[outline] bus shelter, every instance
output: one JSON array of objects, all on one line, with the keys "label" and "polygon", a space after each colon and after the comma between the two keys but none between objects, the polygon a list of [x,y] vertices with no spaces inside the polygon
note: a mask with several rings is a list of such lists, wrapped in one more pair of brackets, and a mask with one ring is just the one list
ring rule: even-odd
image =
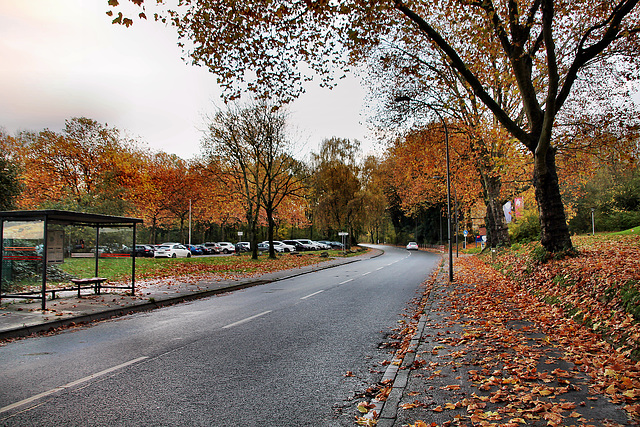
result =
[{"label": "bus shelter", "polygon": [[[101,288],[114,288],[131,290],[131,295],[135,295],[135,263],[136,227],[143,219],[57,210],[37,210],[35,211],[8,211],[0,212],[0,235],[1,239],[0,258],[0,302],[3,298],[42,299],[42,309],[46,310],[47,292],[55,299],[56,292],[77,289],[79,296],[83,284],[90,284],[98,294]],[[117,286],[103,285],[108,278],[100,277],[101,262],[109,262],[114,264],[116,259],[120,259],[118,268],[128,270],[130,261],[130,284]],[[65,284],[74,283],[76,287],[68,288]]]}]

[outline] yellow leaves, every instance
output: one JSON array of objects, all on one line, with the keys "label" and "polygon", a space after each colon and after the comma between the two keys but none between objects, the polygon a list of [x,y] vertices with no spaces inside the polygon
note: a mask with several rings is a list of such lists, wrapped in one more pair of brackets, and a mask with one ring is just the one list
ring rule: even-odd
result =
[{"label": "yellow leaves", "polygon": [[369,412],[370,410],[375,408],[377,406],[369,403],[365,401],[362,402],[360,402],[357,406],[358,411],[361,413],[365,414]]}]

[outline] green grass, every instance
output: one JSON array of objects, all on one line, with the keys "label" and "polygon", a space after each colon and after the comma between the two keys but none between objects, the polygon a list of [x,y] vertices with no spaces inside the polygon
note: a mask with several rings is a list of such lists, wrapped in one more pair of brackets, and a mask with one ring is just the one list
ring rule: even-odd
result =
[{"label": "green grass", "polygon": [[610,235],[640,235],[640,225],[636,227],[634,227],[634,228],[618,232],[608,233]]},{"label": "green grass", "polygon": [[[258,260],[252,260],[250,253],[240,255],[219,257],[162,258],[136,258],[136,278],[148,278],[167,277],[173,275],[192,274],[205,271],[215,271],[221,273],[242,273],[259,271],[266,268],[275,262],[265,254],[261,255]],[[122,280],[131,277],[132,258],[101,258],[99,262],[98,275],[111,280]],[[95,258],[70,258],[58,267],[63,271],[77,277],[93,277],[95,273]],[[329,257],[343,257],[343,251],[329,250]],[[318,256],[320,252],[308,253]],[[347,256],[353,256],[358,254],[347,254]],[[302,252],[303,257],[308,255]],[[288,253],[280,256],[289,256]]]}]

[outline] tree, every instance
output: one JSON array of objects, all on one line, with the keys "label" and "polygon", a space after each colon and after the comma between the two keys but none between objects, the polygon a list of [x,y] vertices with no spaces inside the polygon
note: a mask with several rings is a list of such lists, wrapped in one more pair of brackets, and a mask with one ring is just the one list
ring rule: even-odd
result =
[{"label": "tree", "polygon": [[319,154],[312,153],[313,175],[313,188],[315,192],[314,198],[316,202],[314,218],[319,222],[322,229],[330,236],[340,231],[348,230],[352,241],[355,242],[357,225],[362,216],[362,207],[357,197],[361,187],[358,175],[357,157],[360,145],[358,141],[334,137],[323,141]]},{"label": "tree", "polygon": [[233,183],[231,188],[243,198],[247,222],[250,230],[253,258],[257,259],[257,227],[261,208],[264,209],[267,218],[270,247],[270,257],[275,258],[275,252],[273,247],[274,213],[287,196],[296,196],[303,187],[298,170],[298,164],[288,152],[288,144],[285,134],[286,115],[282,111],[260,101],[246,107],[241,107],[237,104],[217,113],[209,125],[209,132],[203,144],[205,150],[221,167],[221,175],[230,177]]},{"label": "tree", "polygon": [[14,155],[22,166],[22,180],[27,190],[21,200],[20,206],[24,208],[43,207],[52,207],[110,214],[122,214],[127,207],[120,191],[127,172],[121,168],[129,158],[130,149],[116,128],[110,128],[91,119],[82,117],[65,120],[65,128],[59,133],[46,129],[40,132],[22,132],[17,139]]},{"label": "tree", "polygon": [[[341,69],[363,60],[383,42],[401,40],[436,50],[448,58],[450,65],[494,115],[504,128],[524,145],[533,156],[535,186],[542,231],[541,242],[547,250],[556,251],[572,247],[560,193],[556,165],[556,148],[552,143],[554,123],[564,104],[572,96],[572,88],[585,71],[597,66],[638,79],[634,70],[638,63],[638,0],[579,0],[568,3],[557,0],[446,0],[408,3],[401,0],[289,1],[186,1],[182,10],[169,12],[163,17],[176,26],[193,63],[206,66],[219,77],[230,98],[237,97],[245,86],[264,97],[275,96],[287,100],[298,95],[307,76],[302,74],[300,64],[306,64],[326,82],[330,81],[335,64]],[[522,114],[511,114],[503,108],[484,80],[490,73],[488,57],[508,65],[508,78],[516,83]]]},{"label": "tree", "polygon": [[22,187],[19,178],[19,168],[17,163],[11,159],[8,149],[13,143],[14,139],[0,130],[0,210],[9,210],[15,208],[17,199],[20,196]]}]

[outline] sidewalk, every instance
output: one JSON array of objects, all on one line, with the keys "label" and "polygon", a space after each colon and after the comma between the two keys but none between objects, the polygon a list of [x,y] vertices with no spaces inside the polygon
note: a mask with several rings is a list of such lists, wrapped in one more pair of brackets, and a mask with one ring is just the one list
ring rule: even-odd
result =
[{"label": "sidewalk", "polygon": [[353,257],[332,259],[313,265],[288,270],[284,270],[247,278],[223,281],[201,281],[196,283],[185,280],[180,282],[168,279],[136,282],[136,295],[132,296],[119,292],[104,291],[99,295],[87,294],[78,299],[76,291],[60,293],[56,299],[47,301],[47,310],[42,312],[40,300],[13,300],[3,299],[0,309],[0,339],[24,337],[36,333],[51,331],[56,329],[109,318],[136,312],[151,310],[156,308],[285,279],[329,268],[379,256],[383,251],[371,248],[367,253]]},{"label": "sidewalk", "polygon": [[[483,282],[472,278],[482,273],[475,271],[461,272],[454,266],[456,281],[450,285],[446,265],[425,291],[415,333],[408,344],[387,367],[381,385],[381,393],[369,404],[370,411],[358,424],[382,427],[422,426],[563,426],[567,425],[608,426],[637,425],[637,420],[631,419],[633,402],[637,404],[636,390],[631,385],[629,394],[611,388],[615,383],[621,386],[624,381],[635,382],[636,372],[614,371],[602,366],[590,366],[590,350],[573,348],[572,343],[555,334],[555,330],[568,328],[563,321],[548,313],[527,294],[512,292],[514,285],[510,281],[491,278]],[[612,377],[610,385],[602,382],[596,370]],[[578,324],[574,330],[568,332],[583,337]],[[377,423],[372,419],[374,410],[379,416]],[[541,319],[532,319],[532,312]],[[618,356],[610,354],[611,361]]]}]

